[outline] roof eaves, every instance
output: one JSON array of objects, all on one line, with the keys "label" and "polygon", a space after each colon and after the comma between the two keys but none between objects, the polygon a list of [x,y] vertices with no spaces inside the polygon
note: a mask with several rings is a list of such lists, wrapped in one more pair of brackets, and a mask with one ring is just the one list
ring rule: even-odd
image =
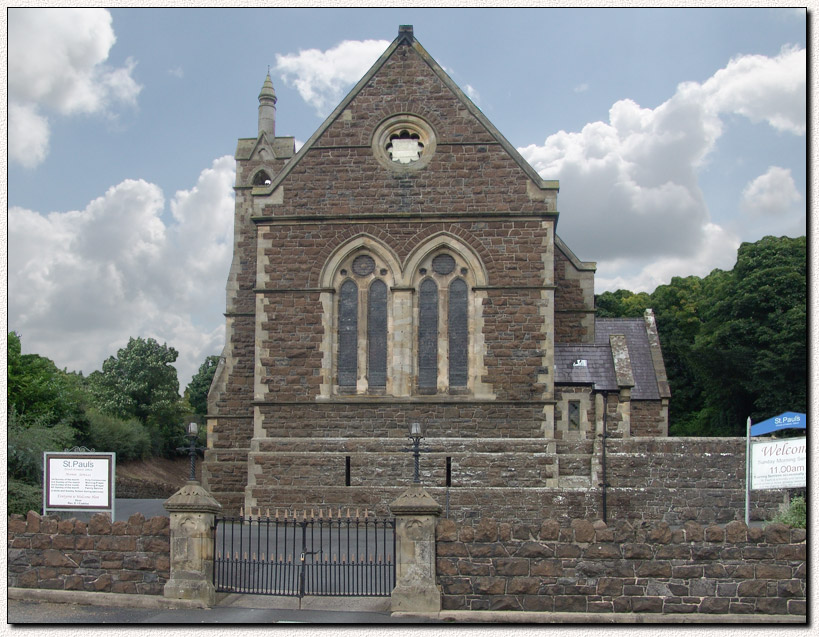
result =
[{"label": "roof eaves", "polygon": [[577,270],[584,271],[596,271],[596,262],[588,262],[580,261],[579,259],[567,245],[556,233],[554,239],[555,245],[570,261]]}]

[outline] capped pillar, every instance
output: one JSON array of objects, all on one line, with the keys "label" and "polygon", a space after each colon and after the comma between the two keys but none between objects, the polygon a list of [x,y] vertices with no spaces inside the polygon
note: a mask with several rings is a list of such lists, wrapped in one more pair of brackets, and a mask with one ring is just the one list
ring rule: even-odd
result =
[{"label": "capped pillar", "polygon": [[390,504],[390,510],[396,519],[396,583],[391,596],[391,612],[441,612],[441,590],[436,581],[436,545],[435,534],[436,522],[443,508],[418,484],[411,487],[396,500]]},{"label": "capped pillar", "polygon": [[258,127],[258,134],[266,133],[270,139],[275,138],[275,126],[276,106],[277,98],[275,92],[269,73],[268,73],[258,98],[259,102]]},{"label": "capped pillar", "polygon": [[164,503],[164,507],[170,514],[170,577],[165,585],[163,593],[165,598],[196,600],[203,602],[207,606],[214,606],[216,598],[216,594],[213,582],[214,568],[214,543],[213,532],[216,514],[221,510],[221,505],[196,480],[188,482]]}]

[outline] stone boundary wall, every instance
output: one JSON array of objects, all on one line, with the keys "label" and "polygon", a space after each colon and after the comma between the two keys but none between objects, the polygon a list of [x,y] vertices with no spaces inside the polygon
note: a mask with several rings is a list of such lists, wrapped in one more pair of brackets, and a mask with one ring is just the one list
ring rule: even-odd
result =
[{"label": "stone boundary wall", "polygon": [[9,515],[7,548],[8,552],[8,586],[12,587],[135,594],[162,595],[164,586],[170,575],[170,527],[168,517],[156,517],[146,520],[142,514],[134,514],[126,521],[111,522],[107,514],[96,514],[87,523],[73,518],[64,520],[55,515],[41,516],[31,510],[25,517],[17,514]]},{"label": "stone boundary wall", "polygon": [[537,526],[486,519],[459,524],[445,519],[437,524],[437,579],[442,588],[443,610],[505,610],[550,612],[735,614],[806,615],[806,531],[777,524],[749,528],[741,521],[705,526],[690,521],[675,530],[665,523],[655,524],[619,522],[608,526],[600,520],[573,519],[568,525],[545,519]]}]

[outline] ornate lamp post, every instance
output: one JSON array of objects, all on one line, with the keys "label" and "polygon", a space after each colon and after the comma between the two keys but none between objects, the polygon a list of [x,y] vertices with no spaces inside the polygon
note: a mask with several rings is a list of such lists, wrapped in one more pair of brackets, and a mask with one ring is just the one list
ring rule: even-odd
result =
[{"label": "ornate lamp post", "polygon": [[195,422],[190,422],[187,427],[186,433],[189,443],[187,447],[178,447],[176,451],[183,452],[187,451],[190,457],[190,470],[189,481],[196,481],[195,470],[195,465],[197,453],[204,450],[204,448],[196,445],[196,442],[198,434],[198,424]]},{"label": "ornate lamp post", "polygon": [[420,442],[423,438],[421,424],[416,422],[410,424],[409,437],[413,444],[414,466],[414,476],[413,481],[416,485],[420,483]]}]

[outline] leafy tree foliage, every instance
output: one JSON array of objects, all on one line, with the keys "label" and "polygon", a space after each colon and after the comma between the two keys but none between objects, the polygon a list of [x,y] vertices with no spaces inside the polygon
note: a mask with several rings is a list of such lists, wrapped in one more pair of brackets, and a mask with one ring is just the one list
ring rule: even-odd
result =
[{"label": "leafy tree foliage", "polygon": [[700,362],[700,370],[708,389],[705,406],[743,426],[746,419],[761,420],[785,411],[807,411],[807,382],[806,237],[795,239],[766,237],[753,244],[745,243],[740,246],[736,265],[732,272],[714,287],[710,304],[703,308],[704,328],[695,340],[693,354]]},{"label": "leafy tree foliage", "polygon": [[207,400],[208,394],[220,357],[218,356],[208,356],[197,372],[193,377],[186,389],[185,396],[194,413],[203,416],[207,414]]},{"label": "leafy tree foliage", "polygon": [[49,427],[61,423],[84,431],[84,410],[87,398],[84,389],[84,379],[79,375],[61,371],[51,360],[35,354],[21,355],[21,342],[18,334],[11,331],[8,335],[7,356],[8,404],[9,410],[14,409],[20,422],[35,422],[42,426]]},{"label": "leafy tree foliage", "polygon": [[39,486],[24,482],[10,476],[7,486],[7,497],[8,513],[25,515],[30,511],[34,511],[38,513],[42,513],[42,502],[43,504],[42,490]]},{"label": "leafy tree foliage", "polygon": [[134,418],[126,420],[93,410],[88,410],[89,427],[86,439],[86,446],[101,451],[117,453],[117,460],[136,460],[145,458],[149,456],[152,448],[150,435],[146,427],[138,420]]},{"label": "leafy tree foliage", "polygon": [[42,478],[42,455],[44,451],[60,451],[74,445],[88,427],[85,412],[86,395],[83,390],[83,380],[80,376],[59,370],[51,360],[34,354],[22,355],[20,337],[14,331],[8,334],[7,349],[8,404],[7,409],[7,468],[9,477],[33,485],[40,485]]},{"label": "leafy tree foliage", "polygon": [[169,456],[174,455],[176,447],[182,444],[183,428],[177,373],[172,363],[176,361],[178,354],[175,349],[153,339],[131,338],[126,347],[119,350],[116,356],[109,357],[102,365],[102,371],[92,373],[89,377],[90,386],[98,407],[103,412],[126,420],[134,418],[145,425],[151,436],[153,454]]},{"label": "leafy tree foliage", "polygon": [[61,451],[75,445],[76,431],[63,422],[52,425],[46,424],[45,418],[22,418],[12,406],[8,416],[7,467],[9,476],[34,485],[42,484],[42,473],[43,453],[47,451]]},{"label": "leafy tree foliage", "polygon": [[597,296],[596,301],[597,316],[603,318],[616,317],[642,317],[646,308],[650,306],[651,298],[646,292],[634,293],[622,289],[615,292],[606,292]]},{"label": "leafy tree foliage", "polygon": [[674,277],[669,285],[660,286],[650,295],[622,290],[597,296],[598,316],[638,316],[650,306],[655,312],[667,372],[672,391],[670,407],[670,432],[675,435],[744,435],[747,416],[757,421],[788,411],[805,411],[807,406],[806,273],[806,238],[766,237],[755,243],[743,243],[739,250],[736,266],[729,272],[715,270],[705,277]]}]

